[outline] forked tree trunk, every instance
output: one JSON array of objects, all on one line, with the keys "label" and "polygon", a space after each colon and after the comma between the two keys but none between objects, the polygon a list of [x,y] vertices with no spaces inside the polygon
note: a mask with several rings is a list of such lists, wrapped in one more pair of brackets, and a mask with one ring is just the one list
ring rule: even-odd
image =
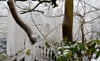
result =
[{"label": "forked tree trunk", "polygon": [[31,28],[25,23],[23,21],[17,13],[14,3],[14,0],[8,0],[8,2],[7,2],[10,9],[12,15],[17,24],[26,32],[32,44],[34,44],[36,42],[36,38],[33,37],[33,32]]},{"label": "forked tree trunk", "polygon": [[62,32],[63,36],[63,40],[65,38],[67,38],[68,41],[72,41],[73,37],[72,33],[73,23],[73,0],[65,0],[65,9],[64,18],[62,26],[62,30],[63,34]]}]

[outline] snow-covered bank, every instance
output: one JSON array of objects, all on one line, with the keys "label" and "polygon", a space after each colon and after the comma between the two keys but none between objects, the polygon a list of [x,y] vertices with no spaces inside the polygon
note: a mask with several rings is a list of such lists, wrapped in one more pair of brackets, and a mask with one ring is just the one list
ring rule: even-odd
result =
[{"label": "snow-covered bank", "polygon": [[0,37],[6,37],[7,27],[8,14],[7,6],[6,2],[3,1],[2,3],[0,0]]}]

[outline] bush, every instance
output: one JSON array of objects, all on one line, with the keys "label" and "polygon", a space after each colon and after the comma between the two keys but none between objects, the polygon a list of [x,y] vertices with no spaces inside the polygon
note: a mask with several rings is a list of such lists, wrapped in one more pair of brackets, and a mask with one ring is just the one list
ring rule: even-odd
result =
[{"label": "bush", "polygon": [[[59,43],[55,42],[55,44],[53,41],[53,44],[50,40],[49,43],[47,40],[45,45],[52,50],[53,51],[48,52],[50,53],[52,52],[54,56],[52,56],[52,53],[51,56],[49,54],[50,59],[52,57],[54,57],[56,58],[51,60],[58,61],[70,61],[68,60],[73,61],[74,60],[75,61],[80,60],[78,61],[83,61],[84,56],[87,60],[85,61],[90,60],[91,60],[91,58],[97,59],[100,55],[100,40],[96,40],[88,41],[84,43],[75,41],[69,42],[67,42],[67,38],[66,40],[63,40],[63,41]],[[95,57],[92,56],[95,55]],[[49,44],[49,47],[48,46]]]}]

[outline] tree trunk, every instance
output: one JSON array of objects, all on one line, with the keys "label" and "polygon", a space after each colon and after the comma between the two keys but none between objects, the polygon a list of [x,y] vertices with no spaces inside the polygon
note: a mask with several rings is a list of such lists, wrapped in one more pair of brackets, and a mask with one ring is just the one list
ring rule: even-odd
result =
[{"label": "tree trunk", "polygon": [[12,15],[16,22],[27,34],[32,44],[34,44],[36,42],[36,38],[33,37],[33,32],[31,28],[25,23],[23,21],[17,13],[14,3],[14,0],[8,0],[8,2],[7,2],[10,9]]},{"label": "tree trunk", "polygon": [[73,25],[73,0],[65,0],[65,9],[64,18],[62,26],[62,30],[63,34],[62,32],[63,36],[63,40],[65,38],[67,38],[67,41],[70,42],[72,41],[73,37],[72,31]]}]

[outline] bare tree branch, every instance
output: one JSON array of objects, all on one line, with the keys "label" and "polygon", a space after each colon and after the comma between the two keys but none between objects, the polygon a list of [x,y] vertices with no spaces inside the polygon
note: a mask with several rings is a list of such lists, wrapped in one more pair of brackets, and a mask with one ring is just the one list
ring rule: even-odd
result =
[{"label": "bare tree branch", "polygon": [[87,5],[88,5],[97,10],[100,10],[100,8],[97,8],[93,6],[92,5],[85,2],[81,0],[81,1]]},{"label": "bare tree branch", "polygon": [[41,4],[47,2],[45,3],[50,3],[52,1],[39,1],[39,3],[32,9],[22,12],[21,14],[27,13],[33,11]]}]

